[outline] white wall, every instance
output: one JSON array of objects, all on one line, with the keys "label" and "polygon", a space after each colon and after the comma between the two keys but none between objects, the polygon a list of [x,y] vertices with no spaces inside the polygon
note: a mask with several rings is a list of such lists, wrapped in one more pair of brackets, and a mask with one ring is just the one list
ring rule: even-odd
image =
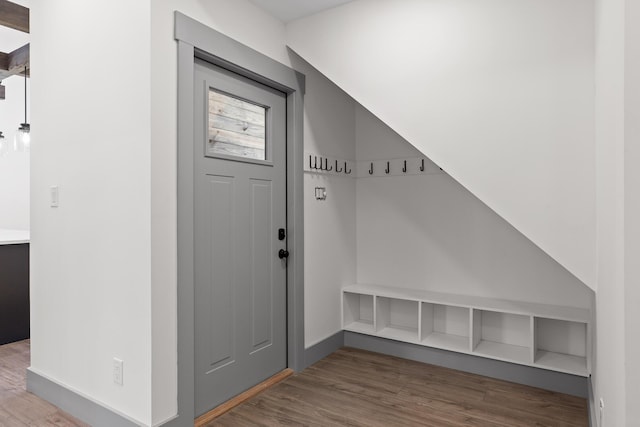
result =
[{"label": "white wall", "polygon": [[[0,155],[0,229],[13,229],[30,230],[29,184],[30,164],[29,153],[10,151],[4,156]],[[11,76],[1,82],[6,88],[6,98],[0,101],[0,131],[4,133],[6,143],[13,145],[14,137],[20,123],[24,123],[24,77],[18,76]],[[28,94],[30,94],[30,83],[28,78],[27,85]],[[28,110],[27,115],[29,120],[30,114]],[[26,107],[30,108],[29,101]]]},{"label": "white wall", "polygon": [[[85,3],[71,0],[52,2],[41,2],[32,10],[33,118],[32,184],[32,369],[146,425],[157,424],[176,414],[176,146],[177,82],[176,45],[173,39],[173,10],[178,10],[289,66],[291,61],[284,46],[285,26],[245,0],[157,0],[132,4],[119,1]],[[339,329],[339,287],[355,275],[348,258],[354,243],[355,182],[340,178],[321,178],[305,175],[305,232],[323,242],[316,247],[307,247],[307,347]],[[318,150],[318,154],[349,158],[353,153],[350,102],[329,83],[309,70],[305,123],[306,150]],[[115,356],[125,360],[125,387],[112,385],[111,359]],[[317,181],[327,185],[328,199],[323,205],[307,197]],[[60,208],[48,208],[48,194],[50,185],[60,185]],[[579,158],[568,180],[590,177]],[[579,36],[582,30],[581,13],[576,19],[559,14]],[[479,132],[490,151],[489,133]],[[575,240],[578,247],[589,246],[581,239]],[[552,31],[542,34],[551,39],[557,35]],[[573,211],[561,204],[561,214]],[[467,145],[471,157],[479,154]],[[70,50],[84,55],[68,56]],[[332,50],[331,37],[324,39]],[[65,58],[65,67],[60,67],[60,58]],[[338,257],[345,263],[336,268]],[[365,72],[363,81],[373,77]],[[479,182],[491,179],[480,175]],[[482,167],[468,169],[478,172]]]},{"label": "white wall", "polygon": [[[151,380],[150,171],[150,20],[149,1],[132,2],[125,0],[92,1],[60,0],[53,2],[37,2],[31,9],[32,118],[31,187],[31,369],[144,425],[151,424]],[[113,383],[113,357],[124,360],[124,386]],[[60,205],[57,209],[49,207],[49,187],[59,185]]]},{"label": "white wall", "polygon": [[637,165],[640,160],[639,138],[640,108],[640,44],[637,24],[640,14],[637,2],[623,0],[600,1],[596,3],[596,131],[597,164],[598,288],[596,299],[597,328],[596,359],[593,381],[596,404],[601,397],[604,401],[604,412],[599,426],[638,426],[640,393],[637,386],[640,379],[640,369],[636,361],[640,359],[640,339],[637,332],[640,325],[640,291],[638,285],[640,271],[637,260],[640,255],[640,198],[639,194],[640,176]]},{"label": "white wall", "polygon": [[[357,180],[357,272],[358,282],[469,295],[590,308],[594,293],[448,175],[441,173],[422,175],[362,177]],[[421,157],[417,150],[364,108],[357,106],[356,111],[356,143],[358,161]]]},{"label": "white wall", "polygon": [[598,251],[597,255],[598,287],[596,299],[597,330],[596,349],[596,361],[593,374],[593,381],[596,403],[603,397],[605,404],[604,415],[598,426],[625,426],[625,375],[624,268],[624,30],[624,0],[607,1],[596,1],[596,130]]},{"label": "white wall", "polygon": [[640,424],[640,387],[640,365],[636,362],[640,360],[640,309],[640,262],[640,194],[640,127],[640,25],[640,5],[637,1],[627,0],[625,10],[625,162],[624,166],[625,176],[625,324],[625,352],[626,362],[625,369],[626,391],[626,421],[633,423]]},{"label": "white wall", "polygon": [[[305,262],[305,346],[309,347],[341,330],[341,288],[356,283],[356,181],[353,176],[322,174],[305,172],[304,180]],[[304,140],[305,152],[320,156],[355,161],[355,104],[353,100],[306,62],[292,53],[293,67],[306,75],[306,86],[304,124]],[[315,187],[325,187],[327,192],[326,200],[315,200]]]},{"label": "white wall", "polygon": [[301,56],[448,172],[454,178],[590,287],[595,288],[595,190],[593,116],[593,3],[580,0],[553,1],[467,0],[360,0],[287,24],[287,44]]}]

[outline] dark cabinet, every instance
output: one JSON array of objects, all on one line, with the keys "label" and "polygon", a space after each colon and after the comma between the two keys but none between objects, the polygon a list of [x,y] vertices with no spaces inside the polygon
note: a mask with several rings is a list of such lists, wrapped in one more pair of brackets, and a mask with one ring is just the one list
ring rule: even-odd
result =
[{"label": "dark cabinet", "polygon": [[29,328],[30,324],[29,313],[29,244],[11,244],[7,245],[0,245],[0,345],[29,338]]}]

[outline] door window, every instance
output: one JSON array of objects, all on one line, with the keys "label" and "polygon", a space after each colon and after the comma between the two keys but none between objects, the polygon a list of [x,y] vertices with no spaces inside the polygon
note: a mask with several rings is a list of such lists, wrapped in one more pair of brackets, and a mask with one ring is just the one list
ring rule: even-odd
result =
[{"label": "door window", "polygon": [[266,160],[266,122],[267,108],[223,93],[209,87],[208,100],[208,154],[246,158],[256,160]]}]

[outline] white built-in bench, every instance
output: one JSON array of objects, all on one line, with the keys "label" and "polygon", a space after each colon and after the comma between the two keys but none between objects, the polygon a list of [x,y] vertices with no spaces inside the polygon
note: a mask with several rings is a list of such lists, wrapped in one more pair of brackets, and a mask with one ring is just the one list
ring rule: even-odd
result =
[{"label": "white built-in bench", "polygon": [[587,377],[590,371],[590,313],[587,309],[466,296],[405,289],[375,285],[353,285],[343,289],[342,325],[344,330],[410,343],[484,357]]}]

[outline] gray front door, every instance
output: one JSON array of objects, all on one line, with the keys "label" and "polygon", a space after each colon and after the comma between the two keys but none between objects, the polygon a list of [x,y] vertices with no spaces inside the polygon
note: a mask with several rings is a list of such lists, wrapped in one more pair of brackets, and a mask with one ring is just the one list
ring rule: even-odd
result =
[{"label": "gray front door", "polygon": [[196,60],[194,81],[195,119],[194,197],[195,222],[195,412],[197,417],[287,367],[286,300],[286,259],[279,258],[279,251],[286,248],[286,239],[279,230],[286,228],[286,96],[281,92],[203,61]]}]

